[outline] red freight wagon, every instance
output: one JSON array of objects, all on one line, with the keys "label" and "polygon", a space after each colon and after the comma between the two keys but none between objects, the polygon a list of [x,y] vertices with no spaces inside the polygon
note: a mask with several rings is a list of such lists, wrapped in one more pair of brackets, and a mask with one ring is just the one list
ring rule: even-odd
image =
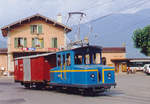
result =
[{"label": "red freight wagon", "polygon": [[23,60],[21,59],[17,59],[19,60],[15,60],[15,64],[14,68],[15,66],[15,72],[14,70],[15,77],[14,77],[16,82],[19,82],[23,80]]},{"label": "red freight wagon", "polygon": [[14,73],[15,77],[14,77],[16,82],[19,82],[26,87],[30,88],[31,87],[35,87],[39,88],[47,86],[49,84],[50,78],[49,70],[54,67],[56,67],[56,54],[54,53],[48,53],[44,54],[36,55],[21,57],[19,58],[15,58],[15,63],[14,65],[15,69]]}]

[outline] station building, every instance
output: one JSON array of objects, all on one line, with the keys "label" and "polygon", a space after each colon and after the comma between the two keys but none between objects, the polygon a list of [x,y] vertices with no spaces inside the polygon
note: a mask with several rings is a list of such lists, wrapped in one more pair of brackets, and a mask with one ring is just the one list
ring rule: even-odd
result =
[{"label": "station building", "polygon": [[111,60],[114,64],[116,72],[126,72],[128,68],[131,69],[138,71],[143,71],[144,65],[146,64],[150,64],[150,58],[125,58],[119,59],[120,58],[116,59],[111,59]]},{"label": "station building", "polygon": [[102,51],[102,57],[106,64],[107,65],[112,66],[116,65],[112,62],[112,59],[122,59],[126,58],[126,49],[123,45],[123,47],[104,47]]}]

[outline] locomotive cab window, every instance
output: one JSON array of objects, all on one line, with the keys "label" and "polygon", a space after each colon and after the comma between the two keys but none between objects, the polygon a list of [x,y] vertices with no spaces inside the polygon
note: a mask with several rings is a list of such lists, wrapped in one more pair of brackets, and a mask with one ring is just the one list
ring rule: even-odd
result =
[{"label": "locomotive cab window", "polygon": [[83,64],[89,65],[92,64],[101,64],[102,62],[101,54],[102,50],[101,47],[89,46],[85,47],[83,47],[75,49],[74,52],[75,53],[74,60],[74,64],[78,65]]},{"label": "locomotive cab window", "polygon": [[86,54],[84,58],[84,63],[87,64],[91,64],[91,59],[89,54]]},{"label": "locomotive cab window", "polygon": [[66,56],[67,56],[66,63],[67,66],[70,66],[71,65],[71,61],[70,54],[69,52]]},{"label": "locomotive cab window", "polygon": [[99,53],[94,53],[92,56],[93,59],[91,60],[93,60],[93,64],[101,64],[101,54]]},{"label": "locomotive cab window", "polygon": [[106,65],[106,58],[104,56],[102,59],[102,64],[105,65]]},{"label": "locomotive cab window", "polygon": [[63,55],[63,63],[64,67],[66,63],[65,60],[65,55]]},{"label": "locomotive cab window", "polygon": [[86,54],[84,58],[84,63],[87,64],[101,64],[101,54],[99,53],[89,53],[91,54]]},{"label": "locomotive cab window", "polygon": [[79,64],[78,65],[82,64],[82,55],[75,55],[74,60],[75,58],[75,64]]},{"label": "locomotive cab window", "polygon": [[59,54],[57,57],[57,65],[60,66],[61,64],[61,56]]}]

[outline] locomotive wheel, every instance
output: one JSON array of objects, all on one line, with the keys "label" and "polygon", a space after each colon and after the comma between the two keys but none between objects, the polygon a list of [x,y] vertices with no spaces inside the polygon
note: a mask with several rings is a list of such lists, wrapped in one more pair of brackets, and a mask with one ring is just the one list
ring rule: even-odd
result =
[{"label": "locomotive wheel", "polygon": [[94,89],[82,89],[84,90],[80,91],[81,95],[86,96],[93,96],[97,93],[92,90]]},{"label": "locomotive wheel", "polygon": [[75,94],[79,93],[77,88],[73,88],[69,87],[65,90],[69,93],[73,93]]}]

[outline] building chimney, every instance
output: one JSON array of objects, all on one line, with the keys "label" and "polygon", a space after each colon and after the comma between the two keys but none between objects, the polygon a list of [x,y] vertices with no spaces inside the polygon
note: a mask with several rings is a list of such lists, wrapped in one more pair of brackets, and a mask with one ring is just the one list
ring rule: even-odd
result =
[{"label": "building chimney", "polygon": [[88,37],[84,37],[84,41],[85,43],[89,43],[89,41]]},{"label": "building chimney", "polygon": [[124,43],[126,42],[122,43],[122,47],[126,47],[126,43]]},{"label": "building chimney", "polygon": [[57,22],[62,23],[62,15],[59,13],[57,16]]}]

